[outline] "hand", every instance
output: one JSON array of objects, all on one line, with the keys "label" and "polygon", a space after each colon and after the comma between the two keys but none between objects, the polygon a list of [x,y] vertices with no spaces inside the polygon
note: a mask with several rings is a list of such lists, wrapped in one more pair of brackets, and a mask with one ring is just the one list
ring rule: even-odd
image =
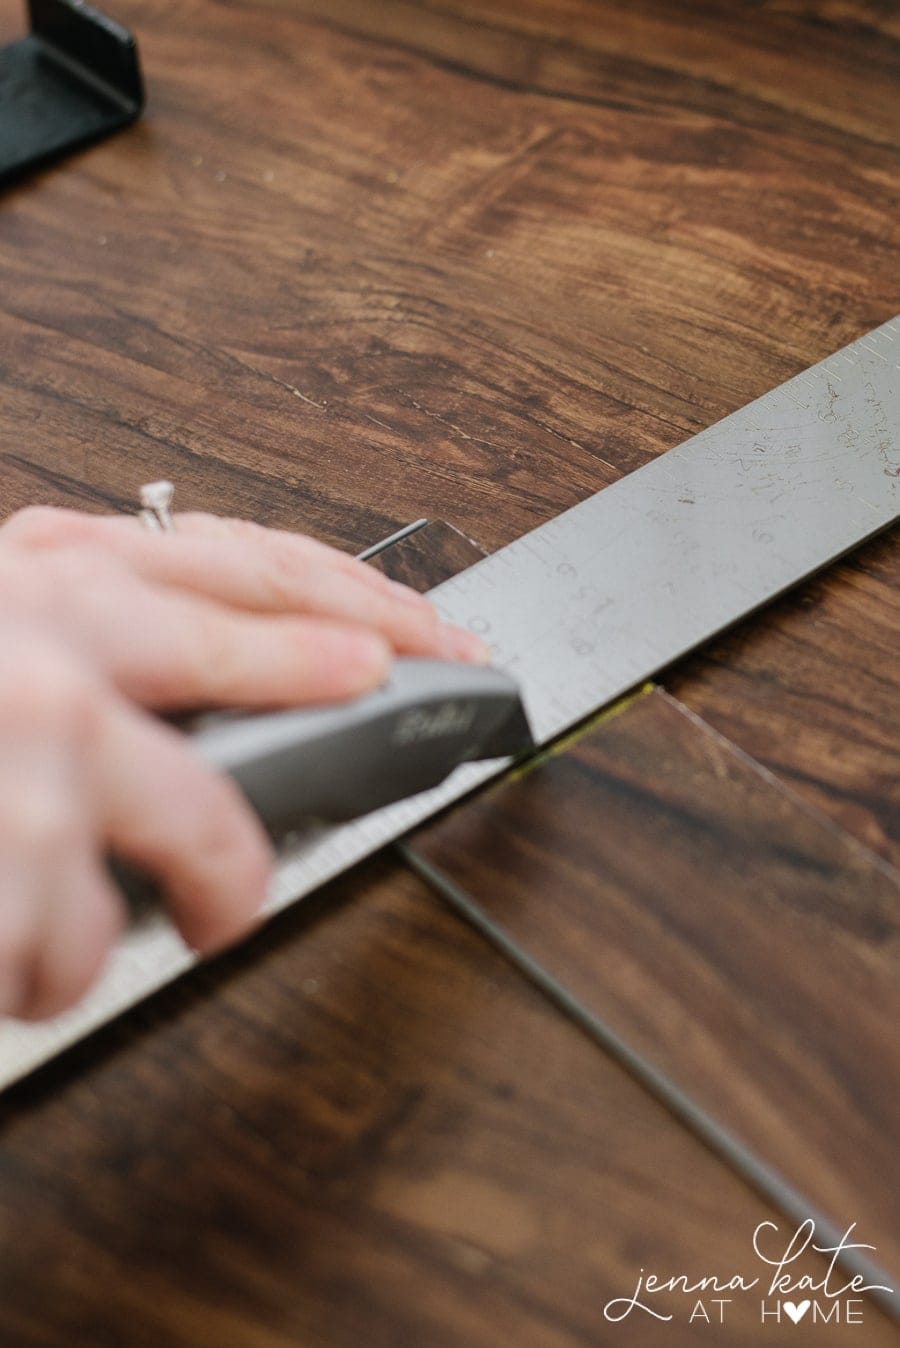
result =
[{"label": "hand", "polygon": [[187,941],[203,952],[231,943],[253,925],[265,896],[272,860],[268,838],[233,783],[201,762],[181,735],[144,709],[229,705],[288,705],[354,696],[382,682],[394,652],[483,660],[485,650],[475,638],[439,624],[429,603],[348,557],[307,538],[200,515],[178,516],[175,535],[147,535],[135,521],[38,508],[22,512],[0,527],[0,1013],[30,1018],[56,1014],[81,996],[97,973],[124,923],[124,908],[103,863],[110,850],[154,875],[162,885],[174,921]]},{"label": "hand", "polygon": [[223,706],[270,706],[345,699],[369,690],[384,681],[393,653],[481,661],[488,658],[483,644],[474,635],[440,623],[430,602],[343,553],[303,536],[203,514],[178,515],[174,535],[149,534],[133,519],[38,507],[21,511],[0,528],[0,611],[38,620],[80,652],[130,699],[157,709]]}]

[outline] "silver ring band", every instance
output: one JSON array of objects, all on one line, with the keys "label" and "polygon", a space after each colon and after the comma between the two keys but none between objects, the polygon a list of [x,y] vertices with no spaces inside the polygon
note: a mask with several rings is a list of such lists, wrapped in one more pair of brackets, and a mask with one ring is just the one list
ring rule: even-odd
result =
[{"label": "silver ring band", "polygon": [[145,528],[153,532],[174,533],[174,525],[169,508],[174,495],[174,486],[170,481],[163,480],[142,485],[140,489],[140,509],[138,517]]}]

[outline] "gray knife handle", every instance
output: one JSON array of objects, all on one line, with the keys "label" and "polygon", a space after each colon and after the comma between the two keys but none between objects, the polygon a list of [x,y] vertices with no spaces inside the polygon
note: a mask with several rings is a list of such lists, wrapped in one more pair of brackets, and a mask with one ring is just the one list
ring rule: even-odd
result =
[{"label": "gray knife handle", "polygon": [[232,775],[270,832],[276,835],[292,830],[310,819],[333,821],[348,819],[439,784],[456,765],[469,759],[508,756],[531,748],[532,740],[514,679],[495,668],[430,660],[396,659],[386,685],[349,703],[260,713],[216,713],[200,718],[189,733],[198,753],[211,765]]}]

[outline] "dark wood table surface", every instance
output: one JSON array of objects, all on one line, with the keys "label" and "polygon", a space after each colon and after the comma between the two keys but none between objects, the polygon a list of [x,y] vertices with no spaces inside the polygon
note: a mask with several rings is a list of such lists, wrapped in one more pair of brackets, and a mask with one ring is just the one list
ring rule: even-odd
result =
[{"label": "dark wood table surface", "polygon": [[[439,523],[382,563],[422,585],[513,539],[900,312],[900,8],[889,0],[481,0],[117,0],[114,14],[137,34],[150,96],[145,118],[129,131],[8,189],[0,200],[0,515],[34,502],[125,510],[143,480],[172,477],[180,504],[306,531],[355,552],[421,515]],[[846,1300],[821,1294],[799,1323],[760,1321],[760,1291],[729,1291],[724,1311],[676,1289],[652,1299],[668,1322],[639,1311],[614,1324],[603,1307],[632,1293],[639,1274],[756,1277],[753,1230],[771,1221],[785,1242],[794,1225],[390,853],[374,858],[73,1050],[0,1099],[0,1345],[135,1348],[338,1348],[635,1345],[897,1343],[900,1331],[868,1296],[845,1325]],[[865,1242],[900,1282],[898,1026],[900,1022],[900,547],[894,530],[739,627],[528,772],[450,810],[411,842],[569,991],[830,1218]],[[20,36],[25,20],[13,3],[0,9],[0,44]]]}]

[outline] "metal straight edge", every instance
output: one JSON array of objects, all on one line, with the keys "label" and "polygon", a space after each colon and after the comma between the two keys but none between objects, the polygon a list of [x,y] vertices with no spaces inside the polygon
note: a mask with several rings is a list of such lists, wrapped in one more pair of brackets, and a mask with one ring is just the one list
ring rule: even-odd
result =
[{"label": "metal straight edge", "polygon": [[[895,318],[698,435],[431,591],[440,614],[488,639],[495,663],[517,675],[537,742],[543,744],[894,522],[900,514],[900,320]],[[5,1087],[188,969],[196,961],[163,915],[127,934],[97,985],[77,1007],[50,1022],[0,1024],[0,1088]],[[270,915],[291,904],[504,770],[507,759],[459,767],[441,786],[339,827],[323,830],[283,853],[266,910]]]}]

